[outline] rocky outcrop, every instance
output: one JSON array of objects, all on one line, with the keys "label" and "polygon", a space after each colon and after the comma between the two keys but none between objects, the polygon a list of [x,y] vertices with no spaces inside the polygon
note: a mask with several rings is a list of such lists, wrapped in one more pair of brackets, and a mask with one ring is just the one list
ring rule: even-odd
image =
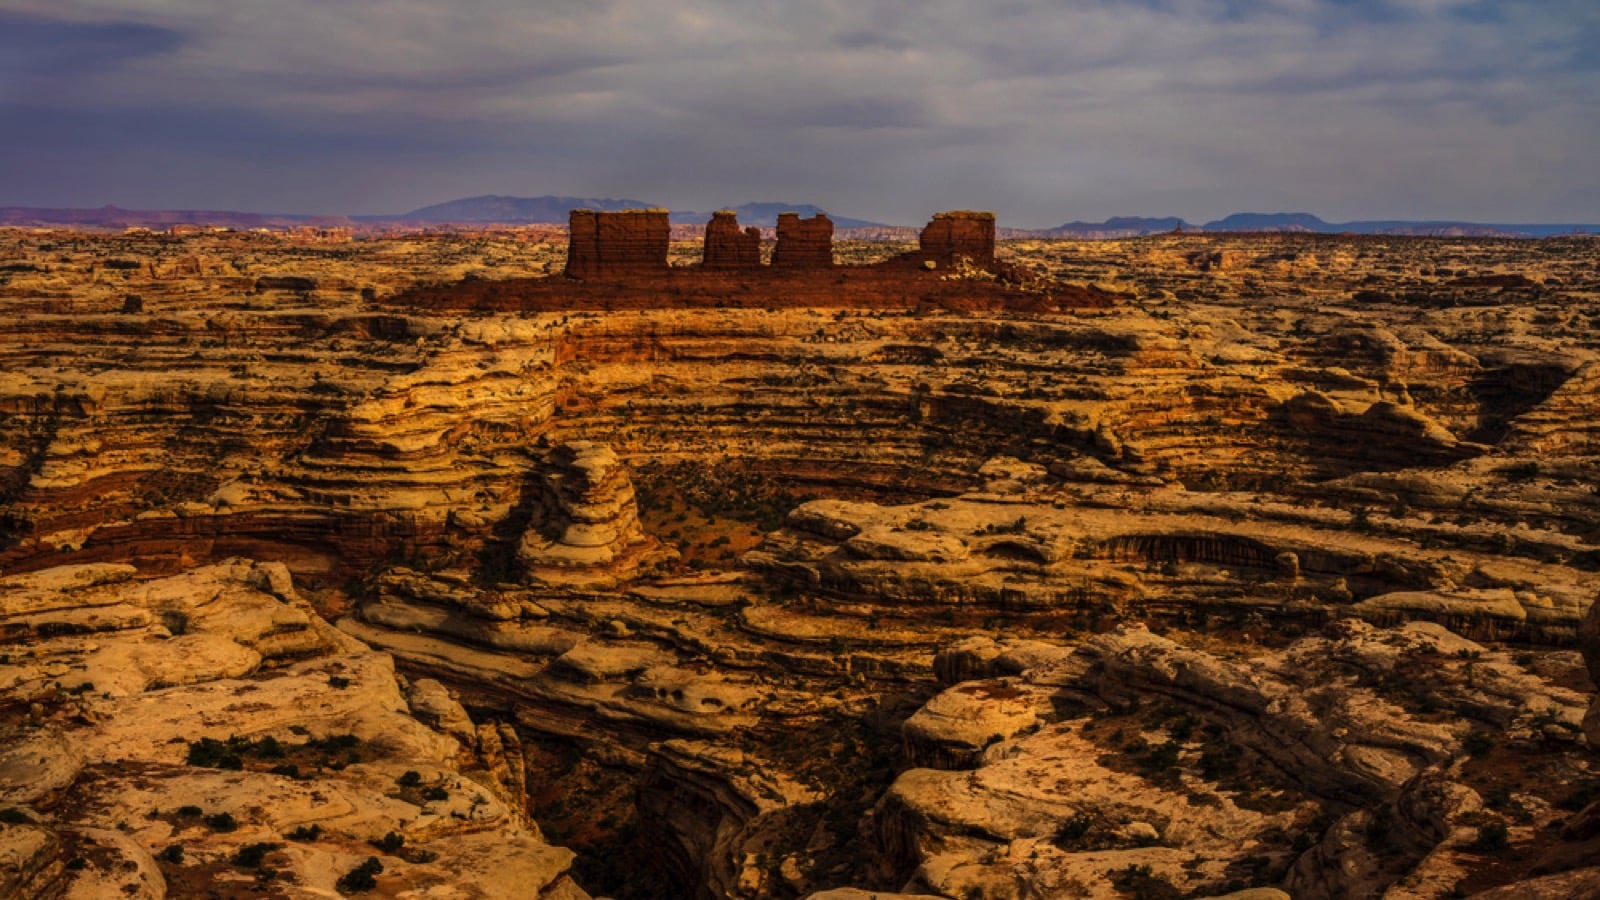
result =
[{"label": "rocky outcrop", "polygon": [[753,226],[740,230],[735,212],[724,210],[715,212],[706,227],[703,254],[703,267],[707,269],[754,270],[761,266],[760,244],[761,236],[760,229]]},{"label": "rocky outcrop", "polygon": [[802,220],[797,212],[779,213],[776,226],[777,241],[773,253],[772,266],[775,270],[797,272],[825,270],[833,267],[832,245],[833,223],[825,214],[819,213]]},{"label": "rocky outcrop", "polygon": [[565,272],[568,277],[582,279],[631,277],[664,274],[668,267],[667,257],[670,235],[669,213],[663,209],[613,211],[573,210],[570,217],[568,258]]},{"label": "rocky outcrop", "polygon": [[547,457],[547,470],[533,500],[529,525],[518,546],[517,557],[529,578],[548,584],[610,584],[636,570],[659,545],[644,533],[639,523],[633,486],[615,452],[606,445],[576,440],[555,448]]},{"label": "rocky outcrop", "polygon": [[[1458,587],[1471,576],[1440,555],[1378,536],[1290,529],[1271,521],[1251,521],[1235,516],[1173,515],[1152,509],[1139,512],[1029,501],[1029,493],[1040,489],[1017,482],[1009,496],[981,493],[905,506],[826,500],[803,503],[744,562],[789,588],[825,593],[841,602],[867,602],[897,608],[979,607],[1013,614],[1107,610],[1150,617],[1187,617],[1204,608],[1225,616],[1247,612],[1203,587],[1214,572],[1250,579],[1254,597],[1279,596],[1278,601],[1248,604],[1249,615],[1320,621],[1333,613],[1356,614],[1384,624],[1424,617],[1472,634],[1495,638],[1512,634],[1572,639],[1589,596],[1584,573],[1558,566],[1539,566],[1540,592],[1517,591],[1510,573],[1492,589]],[[1173,590],[1189,598],[1172,606]]]},{"label": "rocky outcrop", "polygon": [[[963,643],[947,653],[1021,675],[966,683],[941,694],[906,722],[907,740],[946,746],[971,745],[968,726],[989,715],[997,730],[963,772],[914,767],[901,775],[873,812],[881,882],[952,897],[1052,896],[1131,887],[1201,896],[1227,895],[1242,881],[1264,887],[1283,879],[1295,898],[1376,896],[1392,885],[1425,897],[1447,893],[1464,876],[1458,855],[1485,814],[1472,764],[1489,733],[1531,745],[1575,738],[1581,698],[1434,625],[1384,629],[1344,621],[1281,652],[1245,661],[1224,660],[1132,627],[1100,635],[1071,650],[1029,642]],[[1471,710],[1469,723],[1433,722],[1431,709]],[[1315,820],[1331,813],[1340,821],[1324,832]],[[1017,703],[1050,692],[1052,703]],[[1554,821],[1548,809],[1536,821]]]},{"label": "rocky outcrop", "polygon": [[0,830],[0,884],[9,896],[185,896],[274,884],[296,894],[333,896],[363,864],[375,887],[397,893],[445,883],[480,897],[586,898],[566,875],[572,852],[547,845],[522,810],[523,797],[485,771],[467,714],[439,684],[422,681],[405,688],[390,659],[328,627],[298,594],[282,565],[236,560],[161,579],[141,581],[129,566],[65,567],[0,579],[0,633],[7,635],[0,679],[0,796],[7,822]]},{"label": "rocky outcrop", "polygon": [[919,235],[919,255],[924,261],[933,263],[938,269],[951,269],[961,260],[967,265],[986,270],[993,269],[995,262],[995,215],[991,212],[949,211],[935,214]]}]

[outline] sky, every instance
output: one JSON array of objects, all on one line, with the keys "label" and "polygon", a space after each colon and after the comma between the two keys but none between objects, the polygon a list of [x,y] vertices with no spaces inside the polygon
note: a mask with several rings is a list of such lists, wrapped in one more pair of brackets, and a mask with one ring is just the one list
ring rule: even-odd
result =
[{"label": "sky", "polygon": [[839,215],[915,225],[942,208],[995,209],[1003,227],[1042,227],[1115,215],[1180,216],[1197,223],[1239,211],[1307,211],[1329,219],[1458,219],[1497,223],[1600,222],[1600,3],[1589,0],[595,0],[0,0],[0,206],[195,208],[331,214],[391,214],[474,194],[625,197],[697,211],[752,201],[813,203]]}]

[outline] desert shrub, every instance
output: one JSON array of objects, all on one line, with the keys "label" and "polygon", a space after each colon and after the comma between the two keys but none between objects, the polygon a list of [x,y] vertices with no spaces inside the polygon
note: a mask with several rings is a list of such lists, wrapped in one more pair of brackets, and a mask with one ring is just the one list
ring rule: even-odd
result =
[{"label": "desert shrub", "polygon": [[1566,811],[1575,812],[1581,811],[1591,803],[1600,798],[1600,780],[1591,780],[1575,788],[1565,797],[1558,802],[1558,807]]},{"label": "desert shrub", "polygon": [[238,770],[243,768],[243,759],[238,751],[228,743],[209,737],[205,737],[190,743],[186,763],[191,766]]},{"label": "desert shrub", "polygon": [[1094,820],[1088,814],[1078,813],[1062,822],[1057,828],[1053,837],[1053,843],[1058,847],[1064,849],[1072,849],[1077,847],[1088,835],[1094,827]]},{"label": "desert shrub", "polygon": [[1472,845],[1473,850],[1480,853],[1499,853],[1509,848],[1509,836],[1507,826],[1503,823],[1494,822],[1481,825],[1478,829],[1477,835]]},{"label": "desert shrub", "polygon": [[224,812],[205,817],[204,822],[207,828],[215,832],[223,833],[237,831],[238,825],[236,820],[230,813]]},{"label": "desert shrub", "polygon": [[1185,895],[1164,877],[1153,873],[1151,866],[1130,864],[1126,867],[1109,873],[1109,880],[1118,891],[1137,900],[1177,900]]},{"label": "desert shrub", "polygon": [[166,847],[158,854],[157,858],[161,861],[173,864],[182,864],[184,860],[184,847],[180,844],[171,844]]},{"label": "desert shrub", "polygon": [[362,892],[371,890],[376,887],[375,876],[382,873],[384,865],[375,857],[368,857],[365,861],[339,878],[335,885],[340,891],[351,892]]},{"label": "desert shrub", "polygon": [[281,849],[282,845],[277,843],[259,842],[247,845],[239,849],[234,856],[233,861],[234,865],[244,868],[260,868],[267,854]]}]

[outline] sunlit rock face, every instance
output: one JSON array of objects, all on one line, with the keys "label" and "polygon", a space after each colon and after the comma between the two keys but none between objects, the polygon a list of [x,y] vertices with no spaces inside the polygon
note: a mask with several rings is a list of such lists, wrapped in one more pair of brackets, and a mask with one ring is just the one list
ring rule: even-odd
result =
[{"label": "sunlit rock face", "polygon": [[474,896],[585,898],[566,873],[574,854],[545,842],[526,814],[519,783],[496,774],[497,747],[485,743],[461,706],[440,683],[397,676],[393,659],[332,628],[300,597],[282,564],[234,560],[151,581],[125,565],[58,567],[0,579],[0,628],[12,638],[0,669],[0,705],[27,711],[0,723],[0,803],[7,812],[0,838],[0,881],[7,897],[185,897],[207,892],[236,897],[267,888],[292,896],[325,896],[359,887],[351,873],[373,858],[372,887],[395,894],[445,884]]},{"label": "sunlit rock face", "polygon": [[544,583],[577,584],[615,583],[633,572],[659,546],[644,534],[638,519],[634,488],[617,454],[608,446],[588,441],[572,441],[555,448],[547,457],[546,469],[531,505],[529,525],[518,546],[517,557],[530,579]]}]

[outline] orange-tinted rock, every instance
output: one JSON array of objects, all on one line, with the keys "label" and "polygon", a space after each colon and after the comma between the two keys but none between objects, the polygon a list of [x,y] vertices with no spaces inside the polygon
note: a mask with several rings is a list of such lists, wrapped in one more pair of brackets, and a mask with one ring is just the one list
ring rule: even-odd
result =
[{"label": "orange-tinted rock", "polygon": [[661,273],[668,269],[667,257],[670,234],[668,211],[662,209],[614,211],[572,210],[570,217],[570,237],[566,275],[579,279]]},{"label": "orange-tinted rock", "polygon": [[797,213],[785,212],[778,216],[776,229],[777,241],[772,262],[774,268],[788,270],[817,270],[832,268],[832,246],[833,224],[825,214],[819,213],[808,219],[801,219]]},{"label": "orange-tinted rock", "polygon": [[939,269],[953,266],[959,259],[966,259],[971,266],[988,269],[994,265],[996,232],[995,215],[991,212],[951,211],[936,214],[919,235],[920,257],[925,261],[933,261]]},{"label": "orange-tinted rock", "polygon": [[710,269],[752,269],[760,266],[760,231],[757,227],[739,228],[736,212],[724,210],[716,212],[706,226],[703,265]]}]

